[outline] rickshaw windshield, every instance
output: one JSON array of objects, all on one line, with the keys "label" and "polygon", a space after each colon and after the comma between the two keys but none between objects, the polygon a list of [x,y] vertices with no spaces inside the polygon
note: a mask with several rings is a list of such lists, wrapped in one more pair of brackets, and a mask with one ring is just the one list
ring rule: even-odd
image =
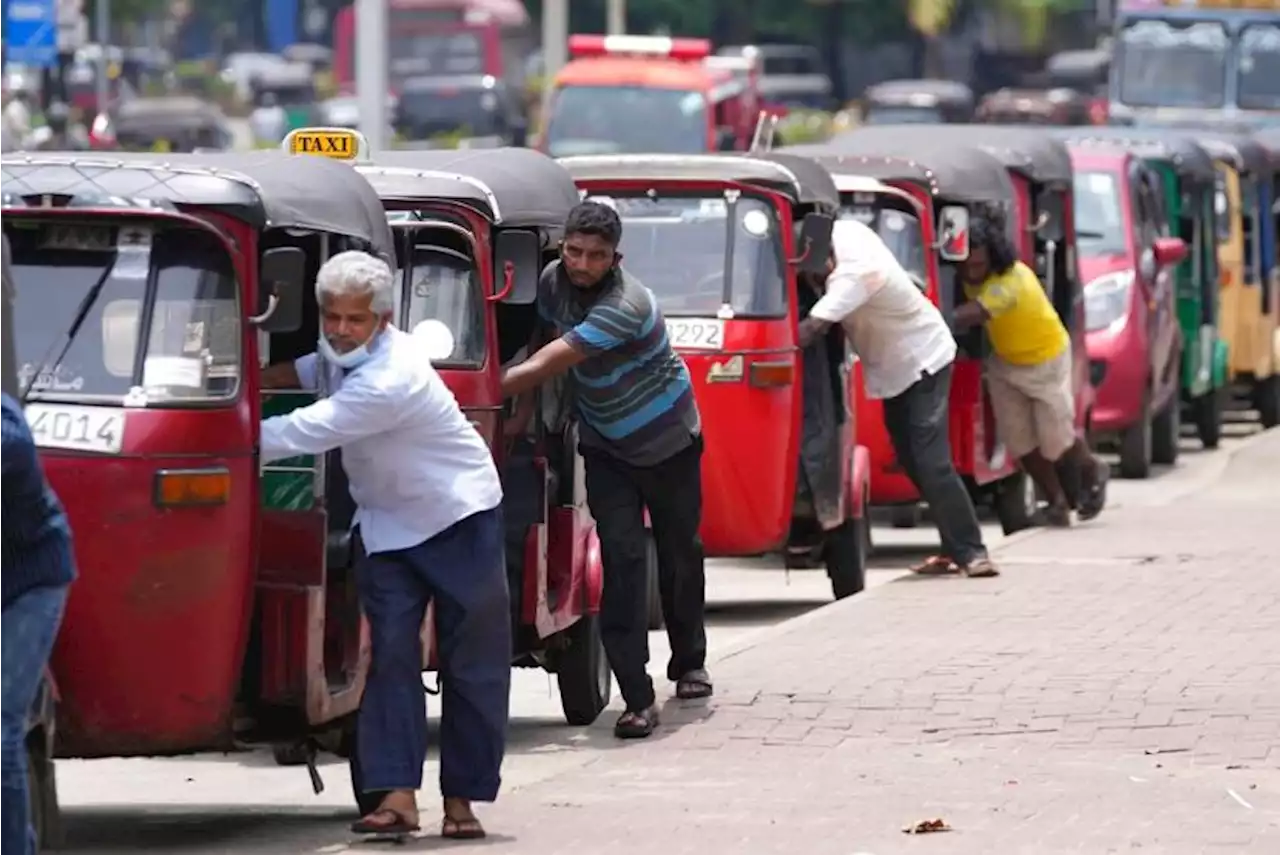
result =
[{"label": "rickshaw windshield", "polygon": [[[199,229],[171,228],[153,231],[146,226],[9,223],[5,230],[12,243],[14,276],[24,284],[18,295],[18,311],[24,319],[15,334],[20,381],[25,387],[39,371],[31,385],[32,399],[120,402],[127,398],[136,406],[230,399],[237,393],[240,379],[241,323],[237,284],[228,252],[215,237]],[[99,279],[104,283],[74,341],[58,365],[45,364],[56,356],[80,306]]]},{"label": "rickshaw windshield", "polygon": [[1108,172],[1090,171],[1076,171],[1074,177],[1074,222],[1079,251],[1082,255],[1092,257],[1124,254],[1126,250],[1126,230],[1122,212],[1120,185],[1115,175]]},{"label": "rickshaw windshield", "polygon": [[1169,21],[1139,20],[1124,28],[1119,37],[1120,101],[1127,105],[1143,107],[1217,108],[1224,104],[1230,41],[1223,24],[1200,21],[1183,27]]},{"label": "rickshaw windshield", "polygon": [[927,262],[922,227],[918,218],[906,212],[893,208],[878,208],[872,205],[853,204],[841,206],[840,219],[852,219],[863,223],[876,232],[921,290],[927,290]]},{"label": "rickshaw windshield", "polygon": [[945,121],[942,109],[936,106],[882,106],[874,105],[869,107],[863,118],[863,124],[930,124],[941,123]]},{"label": "rickshaw windshield", "polygon": [[441,367],[476,367],[483,362],[485,351],[483,306],[480,298],[478,276],[474,265],[468,255],[451,248],[418,243],[413,249],[412,262],[408,270],[407,289],[408,299],[404,301],[404,328],[420,335],[429,335],[439,348],[438,355],[433,356],[432,364]]},{"label": "rickshaw windshield", "polygon": [[1237,72],[1239,76],[1239,93],[1238,98],[1240,106],[1249,109],[1280,109],[1280,26],[1273,24],[1252,24],[1243,29],[1240,36]]},{"label": "rickshaw windshield", "polygon": [[621,249],[625,269],[653,292],[665,316],[715,316],[725,304],[726,263],[732,263],[727,296],[735,317],[783,317],[787,309],[785,270],[778,219],[772,206],[761,199],[744,195],[734,203],[732,224],[728,218],[730,207],[722,194],[711,196],[611,197],[623,221]]},{"label": "rickshaw windshield", "polygon": [[670,153],[681,154],[705,152],[708,147],[707,97],[697,91],[634,86],[596,86],[576,85],[562,87],[556,92],[546,132],[547,153],[554,157],[596,154],[634,153]]}]

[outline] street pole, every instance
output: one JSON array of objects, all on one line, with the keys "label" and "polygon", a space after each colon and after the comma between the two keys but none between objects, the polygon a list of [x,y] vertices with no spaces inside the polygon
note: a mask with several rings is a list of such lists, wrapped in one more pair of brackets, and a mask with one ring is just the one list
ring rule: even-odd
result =
[{"label": "street pole", "polygon": [[627,33],[626,16],[626,0],[608,0],[607,9],[607,33],[611,35],[620,35]]},{"label": "street pole", "polygon": [[110,39],[111,0],[98,0],[95,4],[95,35],[99,50],[95,80],[97,113],[105,113],[108,107],[109,92],[108,77],[108,58],[107,49]]},{"label": "street pole", "polygon": [[552,92],[552,83],[555,77],[567,62],[567,44],[569,32],[569,13],[568,0],[544,0],[542,14],[543,85],[539,115],[539,125],[545,130]]},{"label": "street pole", "polygon": [[386,139],[388,87],[388,61],[386,57],[388,38],[387,0],[355,0],[356,33],[355,78],[360,131],[367,141],[371,154],[384,150],[389,146]]}]

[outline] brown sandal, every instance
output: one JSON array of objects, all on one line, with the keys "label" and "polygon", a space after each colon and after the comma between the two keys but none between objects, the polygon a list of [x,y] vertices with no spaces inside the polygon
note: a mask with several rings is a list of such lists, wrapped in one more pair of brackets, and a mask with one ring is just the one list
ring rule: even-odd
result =
[{"label": "brown sandal", "polygon": [[912,568],[912,572],[918,575],[946,575],[958,573],[960,569],[952,560],[944,556],[939,555],[931,557],[922,563]]},{"label": "brown sandal", "polygon": [[486,832],[478,818],[472,817],[457,819],[446,816],[442,822],[441,837],[446,839],[461,840],[469,840],[482,839],[486,837]]},{"label": "brown sandal", "polygon": [[[400,834],[409,834],[420,830],[420,825],[406,814],[394,809],[385,807],[380,807],[353,824],[350,830],[359,834],[391,835]],[[391,821],[378,821],[379,817],[389,817]]]}]

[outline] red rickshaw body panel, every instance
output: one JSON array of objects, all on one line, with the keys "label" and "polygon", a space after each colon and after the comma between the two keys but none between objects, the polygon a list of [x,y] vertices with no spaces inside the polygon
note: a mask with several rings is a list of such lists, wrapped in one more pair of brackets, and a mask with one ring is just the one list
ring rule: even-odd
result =
[{"label": "red rickshaw body panel", "polygon": [[[128,410],[122,454],[108,457],[57,452],[41,454],[50,482],[65,506],[73,532],[79,577],[72,589],[52,662],[62,696],[58,709],[58,755],[82,757],[155,754],[231,746],[231,718],[243,661],[254,582],[258,474],[252,454],[255,423],[244,396],[234,406],[213,410]],[[162,509],[152,504],[157,470],[225,467],[231,474],[231,500],[224,505]]]}]

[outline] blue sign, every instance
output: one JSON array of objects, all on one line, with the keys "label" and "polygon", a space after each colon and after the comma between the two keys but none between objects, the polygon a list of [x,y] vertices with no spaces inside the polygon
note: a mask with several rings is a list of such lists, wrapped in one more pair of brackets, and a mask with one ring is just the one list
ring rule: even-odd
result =
[{"label": "blue sign", "polygon": [[10,0],[6,3],[5,30],[5,62],[37,67],[48,67],[56,65],[57,55],[57,10],[55,0]]}]

